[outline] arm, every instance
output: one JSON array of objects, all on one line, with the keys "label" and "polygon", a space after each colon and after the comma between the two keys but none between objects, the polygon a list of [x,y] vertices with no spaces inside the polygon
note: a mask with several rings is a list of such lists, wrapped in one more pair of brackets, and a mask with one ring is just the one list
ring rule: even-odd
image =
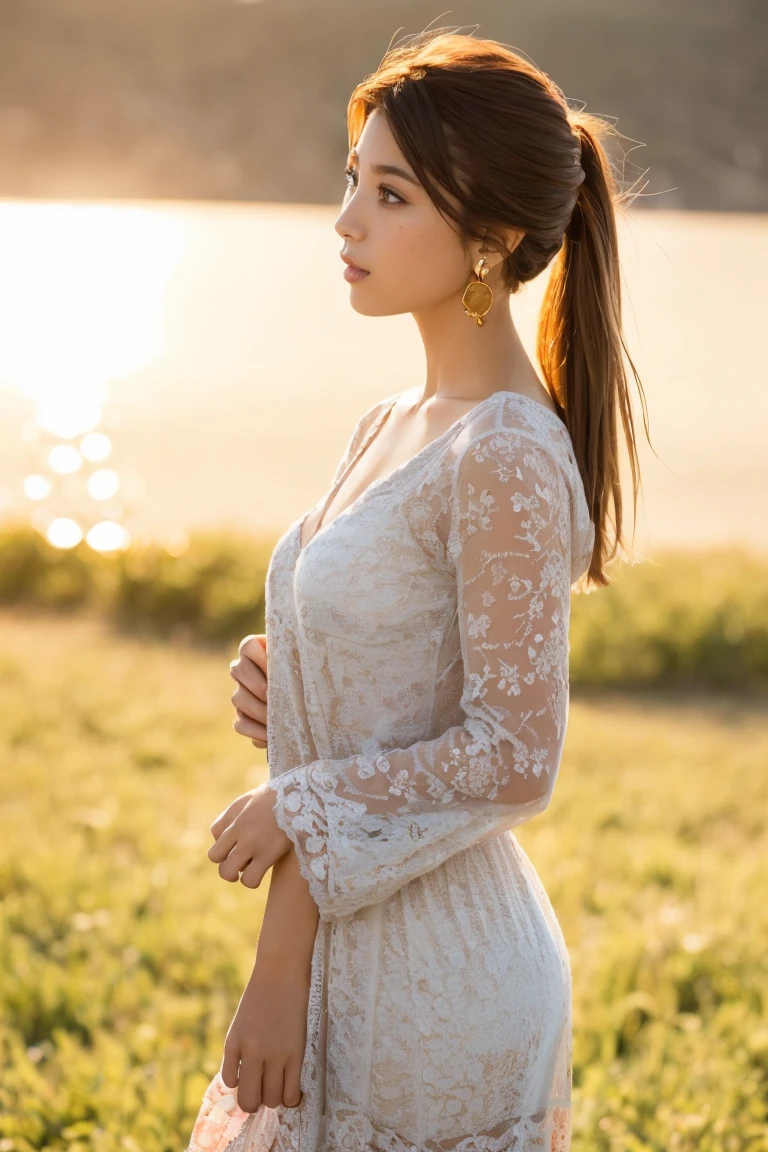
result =
[{"label": "arm", "polygon": [[273,866],[264,918],[258,942],[256,967],[277,967],[284,970],[287,966],[310,978],[311,962],[319,917],[317,906],[310,893],[308,885],[300,871],[295,850],[289,849]]},{"label": "arm", "polygon": [[542,447],[511,429],[480,434],[466,449],[458,467],[449,550],[455,561],[459,628],[465,678],[461,702],[466,719],[437,737],[368,757],[357,755],[340,760],[321,759],[276,776],[268,785],[276,792],[275,819],[294,844],[299,865],[323,919],[348,913],[387,898],[403,885],[478,840],[516,826],[547,808],[560,764],[568,711],[568,635],[570,604],[570,507],[565,480],[557,463]]},{"label": "arm", "polygon": [[217,1124],[224,1144],[223,1125],[240,1123],[245,1113],[254,1112],[263,1104],[273,1109],[283,1104],[294,1108],[300,1101],[313,947],[318,918],[317,909],[297,868],[295,853],[290,849],[274,863],[266,909],[254,967],[228,1031],[219,1079],[206,1094],[209,1104],[221,1104],[224,1098],[234,1096],[238,1111],[221,1107],[215,1111],[209,1106],[201,1112],[190,1147],[198,1151],[210,1147]]}]

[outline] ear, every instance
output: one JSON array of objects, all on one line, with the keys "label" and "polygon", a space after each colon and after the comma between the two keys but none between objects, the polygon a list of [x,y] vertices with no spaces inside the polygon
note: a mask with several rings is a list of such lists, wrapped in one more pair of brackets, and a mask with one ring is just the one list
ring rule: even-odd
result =
[{"label": "ear", "polygon": [[[520,229],[508,229],[501,233],[506,247],[502,249],[489,245],[487,241],[472,246],[473,260],[473,268],[482,255],[485,255],[491,269],[508,257],[518,247],[525,235],[524,231]],[[485,253],[481,250],[485,246]]]},{"label": "ear", "polygon": [[511,255],[513,251],[517,248],[522,241],[525,235],[525,231],[518,229],[505,231],[505,242],[506,240],[508,250],[505,255]]}]

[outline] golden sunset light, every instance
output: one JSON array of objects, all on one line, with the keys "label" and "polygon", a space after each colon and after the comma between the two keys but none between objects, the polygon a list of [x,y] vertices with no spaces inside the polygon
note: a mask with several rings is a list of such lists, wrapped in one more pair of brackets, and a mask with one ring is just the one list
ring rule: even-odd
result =
[{"label": "golden sunset light", "polygon": [[112,447],[108,436],[98,429],[109,401],[109,383],[135,373],[160,355],[164,346],[163,311],[169,280],[184,250],[184,220],[160,215],[142,207],[50,203],[37,205],[5,203],[0,204],[0,227],[4,257],[0,270],[0,385],[11,388],[33,403],[35,428],[27,439],[41,453],[45,437],[67,442],[82,436],[80,444],[52,443],[42,464],[50,470],[51,479],[32,473],[24,482],[25,495],[38,503],[57,495],[81,501],[69,516],[59,516],[54,508],[36,507],[35,521],[51,544],[59,548],[73,548],[83,537],[94,550],[107,551],[127,544],[129,533],[100,521],[88,525],[94,514],[81,499],[83,494],[102,502],[115,495],[121,482],[113,469],[94,471],[82,485],[56,489],[56,477],[74,474],[85,464],[105,459]]},{"label": "golden sunset light", "polygon": [[0,767],[0,1152],[705,1152],[768,1152],[768,821],[768,386],[761,340],[768,289],[768,5],[752,0],[461,0],[453,7],[351,0],[11,0],[0,24]]}]

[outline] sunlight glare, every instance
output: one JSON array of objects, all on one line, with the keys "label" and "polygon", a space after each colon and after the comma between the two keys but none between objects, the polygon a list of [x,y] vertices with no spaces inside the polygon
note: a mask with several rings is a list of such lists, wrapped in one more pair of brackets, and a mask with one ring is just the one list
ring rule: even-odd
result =
[{"label": "sunlight glare", "polygon": [[88,460],[94,462],[100,461],[106,459],[111,452],[112,446],[109,436],[102,432],[89,432],[83,439],[80,444],[80,451],[83,457]]},{"label": "sunlight glare", "polygon": [[75,437],[89,431],[101,422],[103,405],[106,401],[106,388],[102,385],[93,388],[93,395],[76,397],[70,394],[65,396],[47,395],[37,396],[36,419],[39,427],[63,439]]},{"label": "sunlight glare", "polygon": [[87,534],[86,541],[90,547],[99,552],[109,552],[127,548],[130,543],[130,534],[123,526],[113,521],[101,521],[91,527]]},{"label": "sunlight glare", "polygon": [[94,471],[87,481],[87,491],[92,498],[99,500],[106,500],[115,494],[119,485],[119,479],[117,474],[114,470],[105,468]]},{"label": "sunlight glare", "polygon": [[81,527],[75,520],[65,517],[58,517],[49,525],[45,533],[46,537],[51,545],[60,549],[69,549],[76,546],[83,538],[83,533]]},{"label": "sunlight glare", "polygon": [[0,239],[4,254],[0,270],[0,386],[11,386],[37,403],[37,418],[45,428],[63,437],[76,435],[98,424],[96,409],[103,405],[105,384],[111,379],[131,374],[158,356],[162,349],[162,310],[169,279],[183,252],[186,226],[181,217],[136,206],[54,203],[0,203]]},{"label": "sunlight glare", "polygon": [[48,460],[52,470],[60,474],[71,474],[80,468],[82,461],[80,454],[72,445],[61,444],[53,447],[49,453]]},{"label": "sunlight glare", "polygon": [[51,492],[51,484],[47,478],[38,473],[34,473],[26,477],[23,484],[25,495],[32,500],[41,500],[46,498]]}]

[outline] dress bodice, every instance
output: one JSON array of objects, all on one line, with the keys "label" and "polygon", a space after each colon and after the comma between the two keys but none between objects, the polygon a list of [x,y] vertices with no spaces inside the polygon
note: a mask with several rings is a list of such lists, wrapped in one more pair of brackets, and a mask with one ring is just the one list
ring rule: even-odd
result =
[{"label": "dress bodice", "polygon": [[[515,460],[527,457],[529,471],[543,487],[540,501],[556,502],[569,586],[587,569],[595,535],[567,428],[552,411],[525,395],[504,391],[493,393],[404,464],[366,490],[300,547],[301,525],[313,509],[291,524],[275,546],[267,576],[266,592],[271,675],[268,750],[271,777],[318,757],[344,757],[429,739],[460,719],[463,682],[456,562],[464,541],[493,515],[491,505],[505,494],[514,501]],[[330,493],[374,436],[400,392],[377,403],[358,421],[334,476]],[[487,458],[481,466],[487,490],[470,493],[462,505],[457,491],[460,463],[474,449]],[[532,523],[528,541],[517,541],[520,552],[535,548],[535,527]]]}]

